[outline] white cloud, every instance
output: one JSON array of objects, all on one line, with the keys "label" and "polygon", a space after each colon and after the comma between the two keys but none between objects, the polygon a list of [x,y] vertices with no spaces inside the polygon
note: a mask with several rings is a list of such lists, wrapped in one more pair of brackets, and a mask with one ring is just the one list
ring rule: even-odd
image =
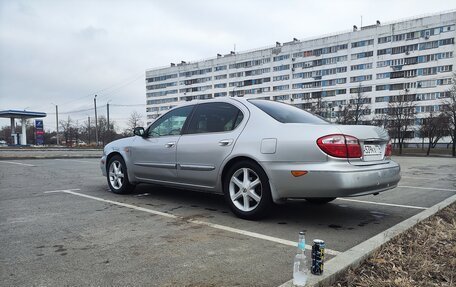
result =
[{"label": "white cloud", "polygon": [[[377,19],[384,22],[431,12],[436,12],[455,8],[456,4],[445,0],[423,1],[354,1],[284,1],[246,0],[216,1],[212,0],[174,1],[50,1],[10,1],[0,0],[0,109],[29,109],[52,113],[54,109],[53,103],[58,104],[61,112],[92,107],[94,94],[98,94],[97,99],[101,107],[109,101],[113,104],[138,104],[145,103],[144,73],[146,69],[165,65],[182,60],[191,61],[214,56],[218,53],[227,54],[236,45],[237,51],[248,50],[280,42],[290,41],[293,37],[302,38],[351,29],[353,24],[359,24],[362,16],[364,24],[374,23]],[[142,107],[124,108],[113,106],[111,118],[122,123],[134,108],[145,116],[145,111]],[[55,126],[54,115],[45,119],[46,126]],[[86,119],[88,112],[71,115],[76,119]],[[0,120],[0,126],[9,124],[8,120]]]}]

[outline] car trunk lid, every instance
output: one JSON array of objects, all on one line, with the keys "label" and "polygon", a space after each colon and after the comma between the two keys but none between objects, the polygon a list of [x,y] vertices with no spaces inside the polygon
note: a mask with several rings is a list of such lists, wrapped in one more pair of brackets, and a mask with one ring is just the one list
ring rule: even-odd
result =
[{"label": "car trunk lid", "polygon": [[364,165],[383,164],[388,162],[385,159],[385,153],[389,138],[388,134],[386,130],[382,128],[374,126],[352,125],[337,125],[338,129],[340,130],[342,134],[357,137],[361,146],[362,158],[349,158],[348,160],[351,164],[356,165]]}]

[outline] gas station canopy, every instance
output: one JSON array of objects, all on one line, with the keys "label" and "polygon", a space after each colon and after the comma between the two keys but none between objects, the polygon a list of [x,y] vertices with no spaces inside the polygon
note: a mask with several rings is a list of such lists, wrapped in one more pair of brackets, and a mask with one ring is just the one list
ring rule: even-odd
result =
[{"label": "gas station canopy", "polygon": [[0,117],[5,118],[35,118],[46,117],[46,113],[42,112],[23,111],[15,110],[3,110],[5,111],[0,111]]},{"label": "gas station canopy", "polygon": [[[37,118],[46,117],[46,113],[42,112],[38,112],[14,110],[3,110],[5,111],[0,111],[0,118],[10,118],[11,122],[11,135],[13,138],[13,143],[16,144],[26,145],[26,119],[33,118]],[[16,134],[15,127],[15,119],[20,117],[21,121],[22,129],[22,133],[20,137],[21,140],[19,142],[18,134]]]}]

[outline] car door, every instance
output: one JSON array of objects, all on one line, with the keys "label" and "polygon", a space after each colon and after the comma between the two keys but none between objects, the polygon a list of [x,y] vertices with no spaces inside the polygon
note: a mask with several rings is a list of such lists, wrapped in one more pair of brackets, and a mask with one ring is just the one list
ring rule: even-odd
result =
[{"label": "car door", "polygon": [[138,179],[143,180],[157,182],[174,182],[177,176],[176,147],[178,141],[185,123],[192,111],[194,106],[186,106],[172,110],[161,117],[146,130],[144,137],[138,137],[131,148],[131,156],[134,167],[134,174]]},{"label": "car door", "polygon": [[179,141],[177,146],[178,180],[183,183],[198,187],[207,188],[211,188],[215,187],[220,166],[226,157],[230,154],[237,139],[241,132],[240,124],[245,117],[247,110],[241,111],[240,107],[224,102],[215,102],[213,103],[205,103],[197,105],[190,121]]}]

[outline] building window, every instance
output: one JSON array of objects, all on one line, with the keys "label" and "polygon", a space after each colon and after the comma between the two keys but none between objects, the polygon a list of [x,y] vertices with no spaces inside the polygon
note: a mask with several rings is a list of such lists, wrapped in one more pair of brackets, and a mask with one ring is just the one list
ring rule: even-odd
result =
[{"label": "building window", "polygon": [[235,73],[231,73],[229,74],[229,78],[242,77],[244,76],[244,72],[237,72]]},{"label": "building window", "polygon": [[176,78],[177,76],[177,74],[170,74],[168,75],[158,76],[156,77],[146,78],[147,82],[151,82],[164,81],[169,79]]},{"label": "building window", "polygon": [[221,75],[214,76],[215,81],[216,80],[227,79],[227,75],[225,74]]},{"label": "building window", "polygon": [[373,45],[374,41],[373,39],[368,39],[370,40],[365,40],[352,43],[351,46],[353,48],[362,47],[366,46]]},{"label": "building window", "polygon": [[389,89],[389,85],[385,85],[387,84],[383,85],[376,85],[376,91],[390,90]]},{"label": "building window", "polygon": [[354,70],[359,70],[372,69],[372,63],[366,63],[364,64],[353,65],[350,67],[352,72]]},{"label": "building window", "polygon": [[279,71],[288,70],[290,69],[290,65],[286,64],[288,65],[284,65],[273,67],[273,71],[275,72]]},{"label": "building window", "polygon": [[274,62],[279,61],[285,60],[289,58],[290,56],[290,54],[286,54],[288,55],[282,55],[274,57],[273,56],[273,60]]},{"label": "building window", "polygon": [[165,96],[171,94],[175,94],[179,91],[175,90],[170,90],[166,91],[160,91],[158,92],[146,93],[147,98],[148,97],[154,97]]},{"label": "building window", "polygon": [[220,84],[216,84],[215,83],[214,88],[226,88],[227,84],[225,83],[221,83]]},{"label": "building window", "polygon": [[273,92],[274,91],[288,90],[289,89],[289,85],[282,85],[278,86],[274,86],[273,88]]},{"label": "building window", "polygon": [[203,83],[211,80],[211,77],[205,77],[203,78],[198,78],[194,79],[186,80],[180,82],[181,85],[191,85],[199,83]]},{"label": "building window", "polygon": [[222,65],[220,66],[216,66],[214,70],[216,71],[220,71],[228,69],[227,68],[227,66],[226,65]]},{"label": "building window", "polygon": [[373,55],[373,51],[367,51],[369,52],[364,52],[353,54],[352,53],[351,58],[352,60],[359,59],[368,57],[372,57]]},{"label": "building window", "polygon": [[284,101],[289,100],[290,96],[288,95],[281,95],[277,96],[274,96],[273,99],[275,101]]},{"label": "building window", "polygon": [[360,91],[361,93],[370,92],[372,91],[372,86],[362,86],[361,89],[358,87],[354,88],[350,88],[350,94],[355,94],[359,92]]},{"label": "building window", "polygon": [[273,77],[273,81],[278,81],[289,80],[289,77],[291,76],[287,75],[281,75],[279,76],[275,76]]},{"label": "building window", "polygon": [[146,88],[147,90],[162,89],[173,86],[176,86],[177,84],[177,82],[171,82],[169,83],[164,83],[152,85],[146,86]]},{"label": "building window", "polygon": [[384,43],[391,42],[391,36],[384,36],[386,37],[382,37],[378,38],[378,44],[382,44]]},{"label": "building window", "polygon": [[253,70],[245,71],[245,76],[247,76],[260,75],[264,73],[268,73],[270,72],[270,68],[260,68],[262,69],[257,69]]},{"label": "building window", "polygon": [[179,73],[179,76],[184,77],[188,77],[196,75],[201,75],[212,72],[212,68],[205,68],[207,69],[203,69],[191,71]]},{"label": "building window", "polygon": [[361,75],[363,76],[350,77],[350,82],[360,82],[365,81],[372,80],[372,75]]}]

